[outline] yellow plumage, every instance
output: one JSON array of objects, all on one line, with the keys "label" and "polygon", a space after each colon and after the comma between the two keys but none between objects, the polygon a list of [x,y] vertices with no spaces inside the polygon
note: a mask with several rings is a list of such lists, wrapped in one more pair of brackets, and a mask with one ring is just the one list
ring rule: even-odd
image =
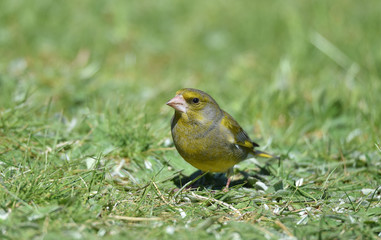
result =
[{"label": "yellow plumage", "polygon": [[[171,124],[171,130],[174,143],[176,148],[181,156],[189,163],[195,167],[205,172],[229,172],[233,166],[246,158],[250,154],[261,157],[272,158],[275,156],[253,149],[259,145],[249,138],[247,134],[231,116],[220,108],[213,98],[206,93],[196,89],[187,88],[176,91],[176,96],[166,104],[176,109]],[[230,178],[227,185],[228,188]]]}]

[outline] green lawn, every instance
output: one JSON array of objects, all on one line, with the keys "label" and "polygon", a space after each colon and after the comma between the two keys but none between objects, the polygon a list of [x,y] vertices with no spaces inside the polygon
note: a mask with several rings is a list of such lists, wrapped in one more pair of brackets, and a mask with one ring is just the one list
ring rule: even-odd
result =
[{"label": "green lawn", "polygon": [[[1,0],[0,5],[0,239],[331,239],[381,239],[381,94],[380,1],[285,1],[171,1],[167,0],[125,1]],[[174,110],[164,104],[182,87],[193,87],[206,91],[215,98],[222,108],[231,114],[264,150],[281,156],[281,160],[251,159],[237,165],[232,188],[226,194],[220,187],[226,180],[220,173],[207,177],[202,188],[195,189],[181,188],[196,170],[183,160],[173,147],[169,123]]]}]

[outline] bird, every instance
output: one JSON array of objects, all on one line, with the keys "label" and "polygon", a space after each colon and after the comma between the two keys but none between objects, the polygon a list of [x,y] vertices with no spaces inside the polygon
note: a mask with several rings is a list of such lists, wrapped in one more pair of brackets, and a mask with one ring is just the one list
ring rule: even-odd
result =
[{"label": "bird", "polygon": [[166,104],[175,110],[171,123],[171,133],[175,147],[183,159],[196,168],[204,172],[216,172],[227,173],[227,182],[224,191],[228,191],[231,180],[234,165],[246,159],[250,155],[267,158],[277,158],[276,156],[254,149],[260,146],[250,139],[248,135],[233,117],[219,107],[216,101],[207,93],[197,89],[191,88],[184,88],[177,91],[174,97],[167,102]]}]

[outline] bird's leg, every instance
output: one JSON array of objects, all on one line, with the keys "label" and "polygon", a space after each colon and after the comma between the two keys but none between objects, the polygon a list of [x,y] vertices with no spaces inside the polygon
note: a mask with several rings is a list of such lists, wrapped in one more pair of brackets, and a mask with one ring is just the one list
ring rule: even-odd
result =
[{"label": "bird's leg", "polygon": [[223,189],[224,192],[228,192],[229,186],[230,185],[233,174],[234,173],[233,168],[229,168],[226,175],[227,175],[228,181],[227,179],[227,183],[226,185]]},{"label": "bird's leg", "polygon": [[223,189],[223,192],[228,192],[230,183],[231,181],[231,177],[229,177],[226,185]]}]

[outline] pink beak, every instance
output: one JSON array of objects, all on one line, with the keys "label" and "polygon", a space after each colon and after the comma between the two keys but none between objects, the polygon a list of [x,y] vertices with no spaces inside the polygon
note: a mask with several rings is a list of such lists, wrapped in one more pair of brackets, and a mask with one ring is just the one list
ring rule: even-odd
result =
[{"label": "pink beak", "polygon": [[182,95],[176,95],[175,97],[170,100],[166,103],[167,105],[172,107],[177,111],[184,113],[188,112],[187,111],[187,104],[185,100]]}]

